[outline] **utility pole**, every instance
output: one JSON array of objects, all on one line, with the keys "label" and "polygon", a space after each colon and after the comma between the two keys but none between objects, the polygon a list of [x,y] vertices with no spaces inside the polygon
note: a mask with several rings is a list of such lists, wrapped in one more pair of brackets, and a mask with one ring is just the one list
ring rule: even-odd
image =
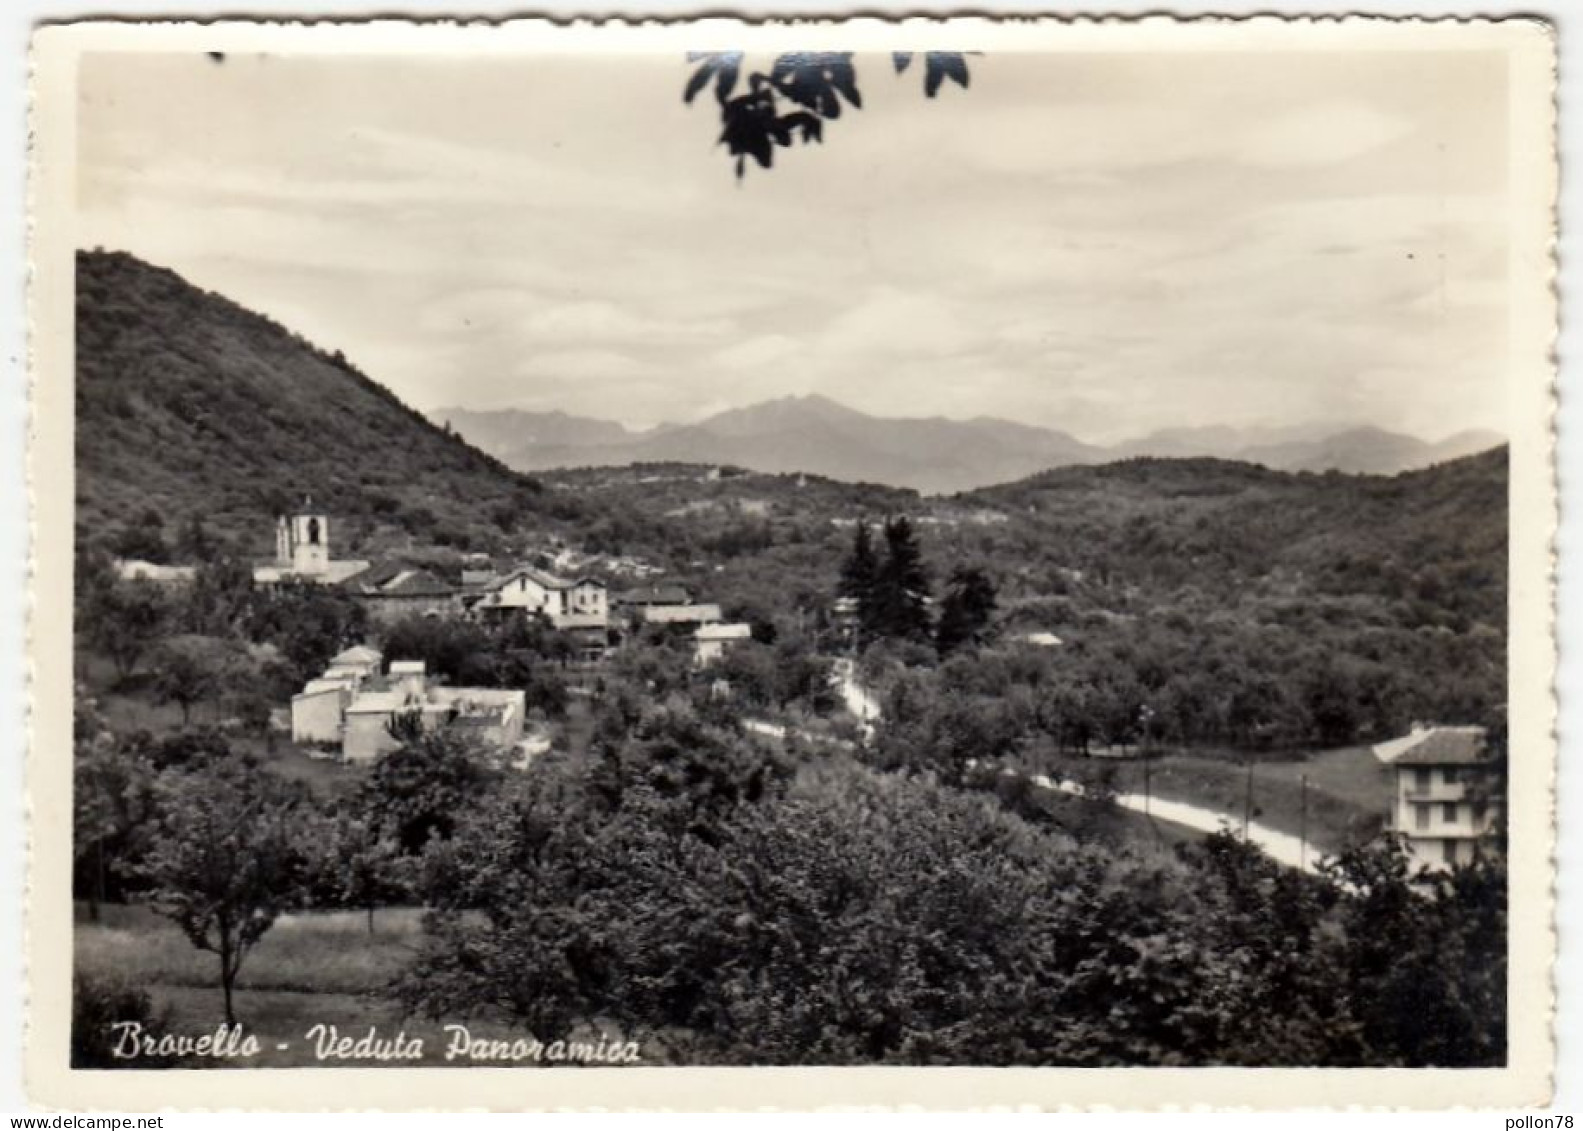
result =
[{"label": "utility pole", "polygon": [[1243,832],[1243,839],[1247,840],[1251,818],[1252,800],[1253,790],[1253,763],[1251,757],[1247,763],[1245,790]]},{"label": "utility pole", "polygon": [[1300,845],[1299,868],[1300,872],[1306,869],[1307,788],[1307,781],[1306,774],[1299,777],[1300,789]]},{"label": "utility pole", "polygon": [[1144,778],[1144,813],[1146,817],[1150,816],[1151,802],[1151,764],[1148,758],[1146,757],[1143,764]]}]

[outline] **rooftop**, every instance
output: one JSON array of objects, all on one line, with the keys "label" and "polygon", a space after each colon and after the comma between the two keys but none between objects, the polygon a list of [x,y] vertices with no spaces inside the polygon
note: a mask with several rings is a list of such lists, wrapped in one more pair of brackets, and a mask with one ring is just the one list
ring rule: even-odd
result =
[{"label": "rooftop", "polygon": [[718,604],[699,604],[697,605],[651,605],[642,608],[642,618],[649,623],[703,623],[719,621],[723,615]]},{"label": "rooftop", "polygon": [[378,663],[382,658],[382,653],[375,649],[366,645],[355,645],[344,650],[331,658],[329,666],[352,665]]},{"label": "rooftop", "polygon": [[405,708],[407,703],[405,693],[393,691],[364,693],[356,696],[346,709],[347,714],[392,714]]},{"label": "rooftop", "polygon": [[521,566],[499,577],[492,583],[492,588],[500,588],[519,577],[525,577],[546,590],[563,590],[585,585],[604,587],[604,583],[598,579],[584,576],[571,579],[561,578],[533,566]]},{"label": "rooftop", "polygon": [[125,580],[142,579],[156,581],[191,581],[195,579],[197,571],[195,566],[158,564],[136,559],[121,559],[116,562],[116,568],[120,577]]},{"label": "rooftop", "polygon": [[1478,726],[1430,726],[1416,729],[1406,736],[1375,745],[1372,752],[1383,762],[1394,765],[1448,765],[1484,763],[1490,759],[1485,744],[1485,728]]},{"label": "rooftop", "polygon": [[455,587],[427,570],[421,569],[410,569],[402,571],[379,587],[379,591],[387,594],[400,596],[445,595],[452,593]]},{"label": "rooftop", "polygon": [[686,589],[678,585],[655,585],[624,590],[616,593],[614,598],[617,604],[628,605],[673,605],[684,606],[690,604],[691,598]]},{"label": "rooftop", "polygon": [[695,636],[699,641],[718,641],[747,639],[751,637],[751,626],[743,623],[713,624],[704,625],[697,629]]},{"label": "rooftop", "polygon": [[296,693],[292,698],[301,699],[329,693],[338,693],[353,688],[355,682],[351,679],[321,678],[308,681],[301,692]]}]

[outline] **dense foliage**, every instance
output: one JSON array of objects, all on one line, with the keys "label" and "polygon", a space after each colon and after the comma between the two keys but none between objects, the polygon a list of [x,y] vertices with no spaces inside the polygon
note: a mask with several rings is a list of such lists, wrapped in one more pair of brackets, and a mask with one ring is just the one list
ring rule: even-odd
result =
[{"label": "dense foliage", "polygon": [[[642,717],[623,756],[651,769],[630,775],[614,801],[598,773],[561,765],[509,783],[428,854],[426,945],[399,990],[413,1007],[441,1016],[480,1012],[514,1018],[535,1032],[553,1032],[595,1016],[690,1063],[1286,1064],[1497,1063],[1504,1057],[1501,982],[1504,913],[1497,869],[1482,864],[1431,890],[1409,884],[1398,848],[1387,841],[1344,858],[1332,883],[1288,872],[1228,835],[1181,856],[1083,840],[1057,827],[1033,827],[989,798],[906,776],[875,774],[842,759],[806,765],[791,779],[774,772],[770,753],[742,739],[698,739],[695,720],[663,713]],[[1370,928],[1380,901],[1393,907],[1387,935]],[[686,752],[703,747],[709,754],[686,769]]]},{"label": "dense foliage", "polygon": [[[612,1023],[676,1061],[720,1063],[1266,1064],[1487,1065],[1505,1058],[1505,875],[1492,860],[1417,879],[1394,841],[1352,847],[1320,878],[1286,870],[1227,835],[1177,853],[1133,834],[1095,770],[1087,800],[1057,799],[1017,772],[1059,761],[1066,773],[1102,746],[1300,750],[1378,739],[1421,720],[1483,722],[1505,701],[1506,467],[1504,451],[1393,478],[1282,474],[1219,461],[1141,461],[1061,470],[949,500],[821,479],[669,465],[548,474],[542,485],[511,475],[285,330],[123,255],[81,257],[77,605],[80,690],[74,748],[74,892],[90,904],[147,900],[217,958],[227,1008],[244,957],[286,908],[357,908],[423,902],[424,940],[394,992],[413,1009],[553,1032]],[[344,547],[392,548],[456,577],[464,546],[538,560],[563,551],[611,579],[652,566],[753,633],[701,668],[687,626],[631,628],[597,671],[571,672],[569,642],[541,621],[419,618],[374,626],[350,595],[312,584],[254,587],[248,556],[265,554],[274,511],[305,489],[320,497]],[[293,778],[328,776],[276,757],[269,715],[344,646],[368,640],[456,685],[519,687],[555,726],[556,746],[525,767],[408,721],[392,727],[398,747],[366,770],[338,766],[333,788]],[[121,987],[82,988],[78,1055],[90,1063],[108,1009],[154,1017],[155,1003]],[[185,587],[117,579],[109,554],[197,564]],[[884,707],[872,728],[846,714],[832,676],[852,666]]]},{"label": "dense foliage", "polygon": [[213,538],[255,558],[273,556],[273,518],[311,496],[334,520],[335,543],[344,554],[403,542],[407,536],[482,549],[505,543],[508,533],[537,519],[543,507],[539,483],[509,470],[423,418],[338,354],[322,351],[269,320],[123,253],[83,252],[78,254],[76,344],[77,523],[80,541],[110,540],[120,555],[157,560],[198,550],[182,533],[192,517],[202,517]]},{"label": "dense foliage", "polygon": [[158,912],[174,921],[195,948],[213,953],[218,962],[226,1023],[235,1024],[234,987],[244,959],[283,911],[296,904],[303,880],[306,850],[305,793],[249,764],[245,759],[226,756],[190,770],[168,772],[158,778],[152,831],[143,868],[149,880],[149,902]]},{"label": "dense foliage", "polygon": [[[1384,738],[1418,721],[1463,722],[1485,718],[1505,699],[1506,457],[1504,450],[1393,478],[1283,473],[1212,460],[1144,461],[1068,469],[950,500],[924,500],[887,489],[832,485],[812,478],[743,474],[712,480],[686,469],[550,473],[549,485],[575,484],[610,515],[633,515],[622,550],[674,562],[676,576],[724,604],[729,616],[796,627],[827,649],[846,646],[833,598],[869,594],[887,560],[881,520],[906,515],[923,577],[947,581],[932,617],[938,652],[955,653],[969,629],[986,694],[998,694],[1006,665],[1030,670],[1010,682],[1039,687],[1064,745],[1138,742],[1147,717],[1159,742],[1261,749],[1338,745]],[[918,668],[933,663],[932,649],[899,649],[887,644],[868,666],[881,679],[893,658]],[[1063,643],[1036,655],[1018,641],[1030,631],[1053,635]],[[878,631],[871,621],[867,641],[923,633]],[[723,556],[708,547],[750,544]],[[663,530],[643,534],[643,514]],[[993,595],[989,624],[977,623]]]}]

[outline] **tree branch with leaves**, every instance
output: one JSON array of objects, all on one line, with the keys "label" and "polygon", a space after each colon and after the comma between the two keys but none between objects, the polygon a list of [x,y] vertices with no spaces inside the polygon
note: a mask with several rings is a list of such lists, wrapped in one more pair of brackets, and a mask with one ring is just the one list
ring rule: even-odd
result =
[{"label": "tree branch with leaves", "polygon": [[[749,156],[765,170],[772,167],[776,149],[823,141],[825,124],[840,119],[844,106],[857,111],[863,104],[852,52],[787,52],[776,57],[768,69],[743,73],[744,54],[740,51],[688,53],[688,63],[697,64],[683,91],[684,102],[690,104],[711,86],[721,117],[722,131],[718,140],[735,160],[736,177],[743,178]],[[964,52],[925,52],[923,69],[925,95],[933,99],[947,80],[967,89],[970,80]],[[916,53],[896,51],[891,58],[897,75],[909,70]]]}]

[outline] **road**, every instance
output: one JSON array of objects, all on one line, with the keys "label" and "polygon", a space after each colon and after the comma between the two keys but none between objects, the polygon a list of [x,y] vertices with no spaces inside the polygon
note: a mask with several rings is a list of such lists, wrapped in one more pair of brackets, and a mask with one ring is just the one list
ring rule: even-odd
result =
[{"label": "road", "polygon": [[[1238,832],[1242,823],[1240,818],[1189,803],[1132,793],[1117,793],[1112,800],[1120,807],[1207,833],[1213,833],[1227,828]],[[1250,821],[1247,827],[1247,840],[1281,864],[1313,874],[1318,873],[1317,862],[1320,855],[1311,845],[1305,849],[1299,838]],[[1056,781],[1044,775],[1035,775],[1030,780],[1036,785],[1075,796],[1083,796],[1084,790],[1080,784],[1068,781]]]},{"label": "road", "polygon": [[[1113,799],[1119,807],[1148,815],[1205,833],[1213,833],[1226,828],[1239,831],[1242,826],[1241,818],[1185,802],[1131,793],[1117,793]],[[1301,839],[1254,822],[1248,822],[1245,838],[1279,863],[1316,875],[1320,854],[1310,845],[1305,847]],[[880,715],[879,704],[873,696],[857,682],[854,662],[849,659],[837,659],[835,663],[834,680],[847,709],[858,719],[865,738],[872,737],[874,722]],[[1075,782],[1057,781],[1044,775],[1036,775],[1030,779],[1036,786],[1082,797],[1083,787]]]},{"label": "road", "polygon": [[834,662],[833,680],[847,710],[856,717],[865,740],[872,737],[874,728],[873,723],[881,716],[877,699],[857,682],[854,661],[843,657]]}]

